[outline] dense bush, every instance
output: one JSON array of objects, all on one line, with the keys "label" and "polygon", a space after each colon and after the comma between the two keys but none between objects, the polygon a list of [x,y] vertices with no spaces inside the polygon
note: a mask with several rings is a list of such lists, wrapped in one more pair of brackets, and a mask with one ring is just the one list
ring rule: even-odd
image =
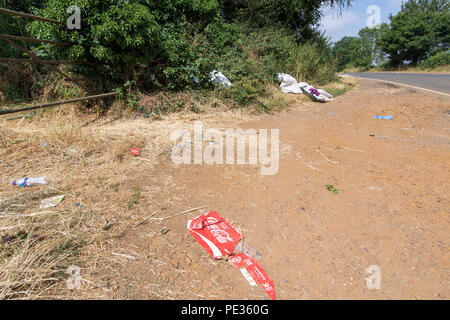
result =
[{"label": "dense bush", "polygon": [[66,11],[70,5],[80,6],[82,19],[81,30],[68,30],[63,26],[36,21],[28,24],[27,31],[33,36],[43,39],[59,40],[74,43],[69,47],[46,45],[41,47],[39,53],[54,59],[68,59],[79,63],[66,70],[75,74],[99,78],[96,90],[109,91],[128,83],[143,91],[159,89],[184,90],[212,88],[208,75],[214,69],[222,71],[235,85],[223,97],[231,98],[243,105],[257,103],[258,97],[264,97],[267,84],[276,79],[276,74],[280,72],[291,73],[300,80],[321,84],[335,79],[336,68],[329,43],[315,28],[320,16],[321,4],[342,4],[348,1],[334,0],[250,0],[46,0],[44,5],[35,11],[40,15],[55,19],[65,23],[69,15]]},{"label": "dense bush", "polygon": [[450,65],[450,51],[445,51],[447,52],[440,52],[433,56],[432,56],[425,60],[420,64],[420,68],[423,69],[433,69],[442,66],[446,66]]},{"label": "dense bush", "polygon": [[[136,1],[90,0],[49,0],[45,8],[39,11],[41,15],[65,22],[68,16],[66,11],[69,6],[76,5],[82,9],[82,21],[81,30],[70,30],[60,26],[38,21],[31,23],[29,29],[32,35],[39,38],[60,40],[75,43],[71,47],[53,46],[48,46],[54,58],[70,59],[81,64],[75,71],[83,74],[100,76],[106,80],[117,81],[125,76],[124,81],[128,80],[126,76],[133,73],[134,68],[154,58],[154,52],[158,51],[160,30],[155,18],[147,7],[140,4]],[[86,66],[87,63],[93,63],[95,66]]]},{"label": "dense bush", "polygon": [[266,110],[267,106],[263,102],[268,95],[267,85],[271,83],[277,83],[277,73],[289,73],[299,80],[320,85],[336,80],[336,66],[335,61],[332,57],[329,43],[324,38],[318,37],[305,43],[297,43],[288,31],[278,28],[264,28],[262,33],[260,28],[241,36],[242,40],[231,47],[218,58],[216,66],[225,73],[233,83],[232,87],[225,91],[224,96],[236,100],[242,105],[254,104],[262,110]]},{"label": "dense bush", "polygon": [[[32,99],[36,96],[42,93],[42,84],[39,82],[41,73],[45,73],[46,69],[41,66],[35,66],[9,65],[3,62],[0,66],[0,102],[8,101],[9,102],[17,102]],[[9,15],[0,14],[0,34],[6,34],[20,36],[27,36],[26,29],[28,20],[18,19]],[[39,7],[43,5],[43,1],[37,0],[0,0],[0,7],[23,12],[30,13],[33,7]],[[15,58],[27,58],[26,54],[8,42],[0,39],[0,57]]]}]

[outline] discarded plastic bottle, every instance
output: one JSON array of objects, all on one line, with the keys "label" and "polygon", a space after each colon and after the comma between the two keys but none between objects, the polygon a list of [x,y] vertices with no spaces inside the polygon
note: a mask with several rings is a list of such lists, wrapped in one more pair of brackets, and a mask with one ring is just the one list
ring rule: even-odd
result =
[{"label": "discarded plastic bottle", "polygon": [[377,115],[373,117],[375,118],[374,119],[389,120],[393,120],[394,118],[394,117],[390,115],[384,116]]},{"label": "discarded plastic bottle", "polygon": [[34,178],[22,178],[16,181],[16,180],[13,181],[13,185],[16,186],[17,185],[21,187],[30,187],[34,185],[46,185],[47,183],[47,178],[44,176],[40,177]]}]

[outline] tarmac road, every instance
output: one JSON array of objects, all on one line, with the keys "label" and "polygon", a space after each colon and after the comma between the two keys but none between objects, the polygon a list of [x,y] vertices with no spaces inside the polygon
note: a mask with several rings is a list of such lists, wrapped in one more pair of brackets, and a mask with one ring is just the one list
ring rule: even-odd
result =
[{"label": "tarmac road", "polygon": [[378,81],[387,82],[399,85],[403,85],[409,87],[417,89],[422,89],[426,91],[447,96],[450,96],[450,74],[425,74],[403,73],[380,73],[376,72],[371,73],[369,72],[367,73],[348,73],[344,75],[347,75],[374,80]]}]

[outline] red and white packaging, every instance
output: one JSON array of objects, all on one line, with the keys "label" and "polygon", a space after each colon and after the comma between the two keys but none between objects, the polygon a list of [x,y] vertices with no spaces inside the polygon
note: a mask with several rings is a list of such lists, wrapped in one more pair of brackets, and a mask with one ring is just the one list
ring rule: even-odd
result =
[{"label": "red and white packaging", "polygon": [[131,148],[130,151],[131,154],[135,156],[139,156],[140,153],[138,149],[136,148]]},{"label": "red and white packaging", "polygon": [[[228,259],[235,268],[242,269],[244,268],[254,281],[254,283],[260,284],[264,289],[268,295],[270,299],[274,300],[276,299],[275,294],[274,285],[272,279],[268,275],[264,269],[253,259],[249,257],[242,253],[240,253]],[[249,281],[252,286],[253,284],[248,278],[245,272],[243,272],[244,277]]]},{"label": "red and white packaging", "polygon": [[194,237],[208,252],[214,259],[219,259],[223,256],[228,255],[232,255],[236,246],[243,236],[240,233],[215,211],[210,212],[189,220],[187,224],[187,228]]}]

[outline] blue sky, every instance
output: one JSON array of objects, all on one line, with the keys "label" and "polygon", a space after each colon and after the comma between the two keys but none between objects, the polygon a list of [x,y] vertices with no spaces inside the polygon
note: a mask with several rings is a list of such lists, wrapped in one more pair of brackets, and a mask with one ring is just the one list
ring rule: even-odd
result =
[{"label": "blue sky", "polygon": [[375,5],[381,9],[381,22],[389,22],[389,15],[392,14],[394,15],[400,11],[402,2],[403,0],[354,0],[351,7],[342,10],[342,15],[339,14],[339,9],[332,9],[328,7],[324,7],[323,10],[324,16],[321,22],[321,28],[319,29],[326,31],[326,33],[333,41],[337,41],[346,36],[356,36],[359,30],[367,26],[367,21],[370,16],[370,14],[365,13],[370,6]]}]

